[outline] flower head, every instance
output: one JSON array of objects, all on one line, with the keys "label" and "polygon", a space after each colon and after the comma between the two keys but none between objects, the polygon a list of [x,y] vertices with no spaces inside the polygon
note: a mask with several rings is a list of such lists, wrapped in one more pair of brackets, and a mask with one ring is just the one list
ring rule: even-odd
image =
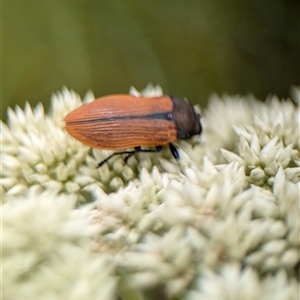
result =
[{"label": "flower head", "polygon": [[[176,162],[167,151],[157,154],[138,154],[124,165],[121,157],[117,157],[100,169],[95,168],[97,163],[109,155],[108,151],[93,150],[73,139],[64,129],[63,118],[71,110],[94,98],[89,92],[83,102],[77,94],[64,88],[62,92],[52,96],[51,112],[45,113],[41,104],[32,109],[27,102],[24,109],[8,110],[8,123],[1,122],[1,167],[2,213],[4,284],[7,298],[34,297],[43,292],[50,298],[57,298],[56,290],[64,290],[65,298],[114,299],[116,294],[128,300],[128,293],[139,295],[145,291],[159,292],[166,297],[172,295],[180,299],[185,296],[190,299],[221,299],[225,297],[237,299],[242,295],[244,299],[275,299],[292,298],[298,285],[296,274],[299,263],[299,189],[300,169],[299,104],[290,100],[282,100],[272,97],[263,103],[251,97],[212,96],[207,109],[202,114],[204,133],[201,144],[192,148],[189,142],[178,141],[180,160]],[[162,95],[161,87],[149,86],[140,94],[144,96]],[[299,89],[294,89],[294,97],[299,98]],[[131,89],[132,95],[140,95],[136,90]]]}]

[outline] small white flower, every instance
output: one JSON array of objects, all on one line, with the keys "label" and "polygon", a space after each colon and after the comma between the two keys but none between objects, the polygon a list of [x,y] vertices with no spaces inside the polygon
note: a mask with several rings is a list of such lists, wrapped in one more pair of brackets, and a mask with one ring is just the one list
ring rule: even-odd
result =
[{"label": "small white flower", "polygon": [[163,95],[163,93],[162,88],[158,85],[155,86],[151,83],[149,83],[146,88],[140,91],[140,92],[138,91],[133,87],[130,88],[129,93],[130,94],[137,97],[139,96],[148,97],[159,97]]}]

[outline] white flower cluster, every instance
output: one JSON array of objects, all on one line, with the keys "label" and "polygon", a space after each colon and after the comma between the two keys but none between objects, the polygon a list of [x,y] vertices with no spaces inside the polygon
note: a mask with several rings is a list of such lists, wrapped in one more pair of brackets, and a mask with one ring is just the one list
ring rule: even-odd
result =
[{"label": "white flower cluster", "polygon": [[2,286],[1,292],[3,299],[96,299],[105,300],[114,298],[117,281],[113,274],[114,268],[109,256],[103,253],[99,255],[91,254],[89,240],[93,237],[94,233],[92,228],[88,226],[88,217],[89,213],[85,210],[73,210],[76,199],[75,195],[69,196],[65,195],[61,196],[55,195],[51,192],[36,193],[32,192],[29,196],[16,198],[13,204],[5,204],[2,208],[2,232],[1,239],[2,249],[1,258]]},{"label": "white flower cluster", "polygon": [[[2,222],[3,298],[10,299],[53,299],[116,299],[117,294],[122,300],[133,299],[199,299],[250,299],[298,299],[299,279],[300,215],[299,206],[300,156],[299,89],[294,90],[295,102],[272,97],[263,103],[251,97],[212,96],[207,109],[202,114],[204,132],[201,143],[192,148],[188,142],[178,142],[180,159],[177,163],[168,151],[152,154],[141,153],[131,158],[125,166],[121,157],[116,157],[99,169],[94,166],[108,155],[108,151],[91,150],[66,134],[62,120],[67,113],[83,103],[78,95],[64,88],[62,92],[52,97],[52,111],[45,115],[41,104],[32,110],[28,103],[24,109],[8,110],[8,124],[1,123],[1,167]],[[145,96],[162,95],[160,87],[149,86],[141,94]],[[89,92],[84,101],[92,101],[93,95]],[[132,95],[140,95],[133,88]]]}]

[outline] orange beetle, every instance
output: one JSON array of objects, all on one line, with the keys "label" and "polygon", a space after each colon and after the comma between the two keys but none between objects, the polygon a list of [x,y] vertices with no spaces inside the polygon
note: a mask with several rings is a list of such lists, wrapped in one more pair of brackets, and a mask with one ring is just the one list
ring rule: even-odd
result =
[{"label": "orange beetle", "polygon": [[[98,168],[108,161],[111,157],[121,154],[127,154],[124,160],[125,163],[135,152],[159,152],[164,145],[169,145],[171,153],[175,159],[179,158],[178,151],[172,143],[179,139],[185,140],[195,135],[201,134],[202,128],[199,114],[196,113],[191,105],[183,100],[169,96],[164,96],[147,98],[143,97],[136,97],[129,95],[108,95],[100,98],[94,101],[77,108],[68,114],[64,119],[68,133],[76,139],[85,144],[94,148],[110,150],[122,150],[132,148],[135,150],[118,152],[114,153],[98,164]],[[142,149],[141,146],[154,147],[154,149]]]}]

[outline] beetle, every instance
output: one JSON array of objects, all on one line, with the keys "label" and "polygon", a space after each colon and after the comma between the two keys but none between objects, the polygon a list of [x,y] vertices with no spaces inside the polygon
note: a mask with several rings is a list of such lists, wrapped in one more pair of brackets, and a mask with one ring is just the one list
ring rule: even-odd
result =
[{"label": "beetle", "polygon": [[[124,159],[125,164],[131,156],[138,152],[157,152],[161,151],[164,145],[168,145],[172,154],[175,159],[179,159],[179,154],[176,148],[172,143],[177,140],[185,140],[195,135],[200,135],[202,131],[200,116],[188,102],[172,96],[148,97],[138,97],[122,94],[104,96],[84,105],[68,113],[64,119],[67,132],[76,139],[85,144],[93,148],[112,150],[124,150],[112,154],[98,164],[97,167],[100,167],[111,159],[115,155],[127,155]],[[134,148],[134,150],[126,150],[124,149]],[[148,148],[142,150],[142,146]]]}]

